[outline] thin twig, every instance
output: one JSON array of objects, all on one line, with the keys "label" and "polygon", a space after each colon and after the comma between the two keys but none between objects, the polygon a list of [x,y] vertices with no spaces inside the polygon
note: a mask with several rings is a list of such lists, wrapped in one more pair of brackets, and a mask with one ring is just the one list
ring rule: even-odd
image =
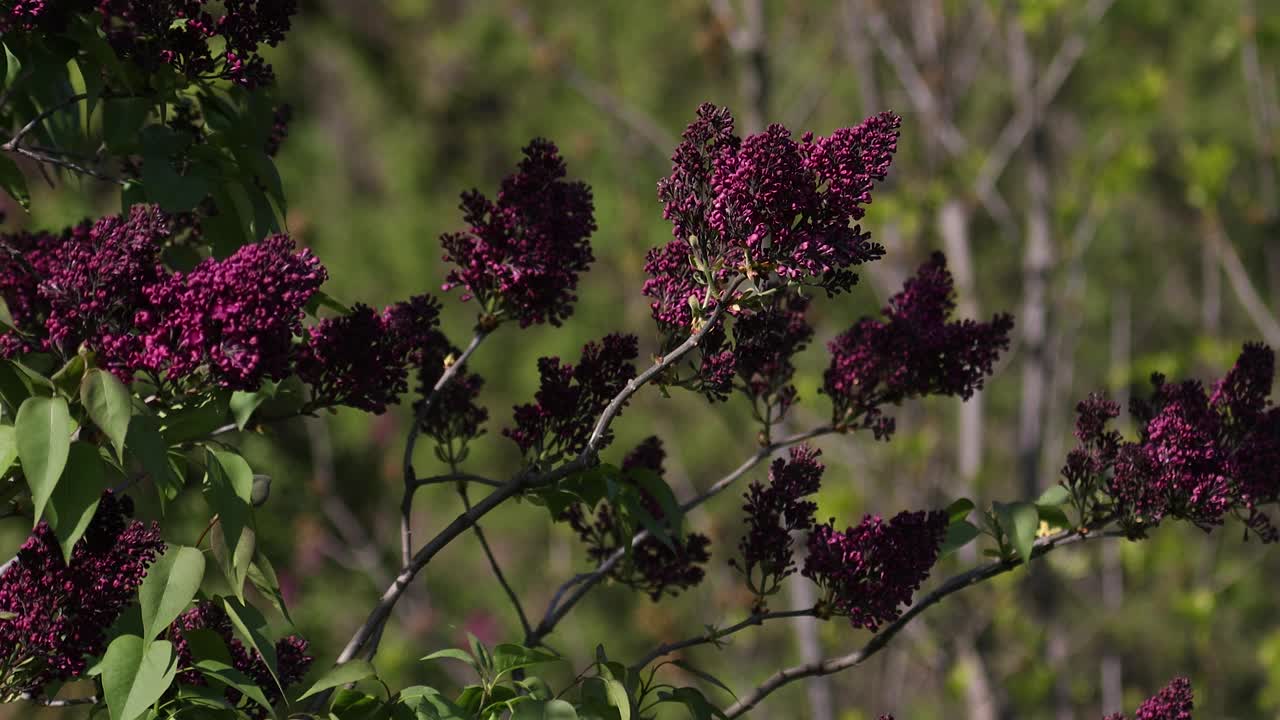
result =
[{"label": "thin twig", "polygon": [[[626,554],[625,549],[619,549],[592,572],[575,577],[561,586],[550,603],[542,619],[532,633],[526,636],[525,645],[532,647],[540,643],[578,602],[611,572]],[[686,512],[704,503],[723,491],[761,462],[778,450],[812,439],[835,432],[834,428],[829,425],[824,425],[806,432],[781,439],[761,448],[731,472],[720,479],[706,490],[681,505],[682,512]],[[641,531],[631,538],[631,547],[648,537],[648,531]],[[561,597],[572,588],[577,588],[560,604]]]},{"label": "thin twig", "polygon": [[21,146],[6,149],[10,152],[36,160],[42,163],[64,168],[108,182],[114,183],[122,186],[126,184],[124,180],[110,176],[69,159],[57,157],[43,153]]},{"label": "thin twig", "polygon": [[408,567],[412,558],[412,510],[414,493],[420,485],[412,463],[417,440],[421,432],[420,427],[438,394],[462,369],[466,362],[488,335],[488,331],[477,329],[469,344],[454,362],[446,368],[416,410],[414,419],[407,436],[403,459],[404,490],[401,505],[401,553],[402,567]]},{"label": "thin twig", "polygon": [[23,137],[40,125],[47,118],[60,111],[89,98],[88,93],[82,93],[70,97],[60,103],[50,106],[17,131],[10,140],[0,146],[0,150],[13,152],[17,149]]},{"label": "thin twig", "polygon": [[754,614],[739,622],[724,628],[713,628],[703,634],[672,643],[665,643],[655,648],[630,667],[632,671],[639,671],[657,659],[681,650],[705,644],[717,643],[724,638],[750,627],[763,625],[768,620],[807,617],[816,617],[815,608],[806,608],[786,611],[760,613]]},{"label": "thin twig", "polygon": [[[352,636],[337,660],[337,665],[351,660],[363,649],[389,616],[391,611],[417,574],[446,546],[472,526],[483,516],[505,501],[531,488],[546,486],[590,467],[595,460],[609,425],[629,398],[648,382],[674,364],[699,344],[710,329],[715,327],[728,305],[728,300],[742,283],[741,277],[730,285],[718,298],[711,316],[682,343],[626,384],[601,415],[584,449],[574,460],[543,474],[523,471],[485,497],[469,510],[460,515],[415,553],[381,597],[365,621]],[[410,437],[417,437],[412,431]]]},{"label": "thin twig", "polygon": [[446,474],[420,478],[415,481],[416,485],[420,487],[428,485],[443,484],[454,482],[474,483],[496,487],[500,487],[503,483],[500,481],[478,475],[469,473],[449,473]]},{"label": "thin twig", "polygon": [[[729,719],[741,716],[752,709],[771,693],[796,680],[835,673],[862,663],[885,647],[911,620],[948,596],[970,586],[1008,572],[1021,565],[1022,561],[1016,558],[991,563],[954,576],[916,602],[910,609],[875,635],[860,649],[846,655],[782,669],[724,711]],[[1031,557],[1039,557],[1057,548],[1096,538],[1125,537],[1121,531],[1094,531],[1086,533],[1067,531],[1037,541]]]},{"label": "thin twig", "polygon": [[[515,610],[524,633],[528,634],[531,630],[527,615],[518,596],[506,578],[479,524],[475,524],[472,529],[486,556],[495,576],[510,600]],[[460,483],[458,487],[459,494],[467,511],[472,510],[466,486]]]}]

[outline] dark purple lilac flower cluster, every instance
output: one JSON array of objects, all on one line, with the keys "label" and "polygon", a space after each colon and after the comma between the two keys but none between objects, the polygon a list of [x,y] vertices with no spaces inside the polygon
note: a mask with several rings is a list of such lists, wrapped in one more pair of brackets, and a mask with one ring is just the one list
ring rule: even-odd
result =
[{"label": "dark purple lilac flower cluster", "polygon": [[[207,681],[194,666],[196,659],[184,633],[196,630],[210,630],[221,639],[231,657],[233,667],[247,676],[261,689],[268,702],[275,703],[282,699],[279,689],[262,657],[257,651],[246,648],[242,642],[233,636],[231,620],[222,606],[213,602],[201,602],[185,612],[170,626],[169,635],[176,649],[179,672],[177,679],[179,683],[194,686],[207,686]],[[305,675],[313,660],[307,653],[309,643],[299,636],[290,635],[277,641],[274,646],[279,681],[286,689],[300,681]],[[260,720],[268,715],[268,710],[253,702],[247,702],[241,709],[250,717]],[[227,688],[226,699],[233,704],[241,702],[242,696],[238,690]]]},{"label": "dark purple lilac flower cluster", "polygon": [[[631,335],[611,334],[598,343],[589,341],[583,349],[581,358],[577,366],[563,363],[556,357],[540,357],[538,364],[541,381],[533,403],[516,406],[513,413],[514,427],[504,429],[503,434],[513,440],[530,460],[536,463],[551,462],[560,457],[580,453],[585,449],[598,417],[613,399],[636,374],[632,362],[638,355],[637,338]],[[601,449],[611,440],[611,433],[602,438]]]},{"label": "dark purple lilac flower cluster", "polygon": [[1280,541],[1280,533],[1260,507],[1280,500],[1280,481],[1274,471],[1280,464],[1280,408],[1271,406],[1269,396],[1274,374],[1274,355],[1268,347],[1248,343],[1232,369],[1208,394],[1198,381],[1169,384],[1161,375],[1154,376],[1152,397],[1133,401],[1131,411],[1139,425],[1139,438],[1128,443],[1105,425],[1119,413],[1119,407],[1096,395],[1078,405],[1077,432],[1081,444],[1069,454],[1063,472],[1068,488],[1081,497],[1100,490],[1110,501],[1109,511],[1130,536],[1136,539],[1168,517],[1187,520],[1206,530],[1221,524],[1229,513],[1237,516],[1266,542]]},{"label": "dark purple lilac flower cluster", "polygon": [[39,523],[10,566],[0,576],[0,676],[6,685],[0,688],[0,696],[22,692],[39,693],[47,683],[80,677],[86,669],[86,658],[105,651],[106,631],[132,602],[148,568],[165,549],[157,526],[128,520],[134,510],[130,498],[105,492],[92,521],[71,554],[70,565],[64,563],[59,543],[46,522]]},{"label": "dark purple lilac flower cluster", "polygon": [[446,346],[447,351],[429,359],[421,367],[419,396],[423,398],[415,404],[415,412],[421,420],[419,427],[423,434],[435,440],[445,452],[452,453],[457,461],[464,459],[466,442],[484,433],[482,426],[488,419],[488,410],[476,402],[484,383],[483,377],[464,369],[457,373],[452,380],[437,392],[429,406],[423,407],[426,398],[438,381],[446,368],[446,362],[458,355],[458,348]]},{"label": "dark purple lilac flower cluster", "polygon": [[969,397],[980,388],[1002,350],[1007,349],[1013,321],[1008,314],[998,314],[985,324],[971,320],[947,321],[955,307],[953,281],[942,254],[936,252],[882,309],[883,320],[864,318],[828,344],[832,361],[825,374],[823,392],[832,398],[834,423],[843,426],[859,425],[873,429],[879,439],[893,432],[893,421],[882,414],[881,406],[897,404],[910,398],[934,395]]},{"label": "dark purple lilac flower cluster", "polygon": [[6,356],[38,350],[73,355],[83,343],[98,354],[103,365],[127,377],[137,366],[142,346],[134,333],[135,312],[146,304],[145,290],[165,278],[158,261],[161,244],[170,231],[166,217],[152,206],[135,206],[127,216],[108,216],[92,224],[86,222],[58,234],[20,233],[2,238],[7,253],[0,257],[0,293],[8,306],[16,328],[0,337],[0,351]]},{"label": "dark purple lilac flower cluster", "polygon": [[545,322],[558,325],[571,314],[579,275],[594,261],[588,238],[596,229],[591,191],[585,183],[565,181],[566,167],[554,143],[537,138],[523,149],[524,155],[517,172],[503,179],[495,202],[475,190],[463,194],[461,205],[469,231],[446,234],[441,239],[446,261],[456,265],[447,276],[444,289],[464,288],[463,301],[475,298],[495,319],[516,318],[522,327]]},{"label": "dark purple lilac flower cluster", "polygon": [[436,353],[449,344],[438,328],[440,305],[433,297],[422,295],[392,306],[380,313],[365,305],[356,305],[349,314],[324,320],[304,332],[304,342],[295,355],[295,369],[300,378],[312,387],[313,403],[324,406],[345,405],[375,413],[383,413],[389,404],[395,404],[406,390],[410,365],[420,365],[427,355]]},{"label": "dark purple lilac flower cluster", "polygon": [[18,31],[33,31],[49,20],[53,10],[52,5],[48,0],[4,0],[0,5],[0,32],[7,33]]},{"label": "dark purple lilac flower cluster", "polygon": [[[680,538],[673,537],[671,546],[650,535],[634,545],[628,558],[614,566],[609,574],[613,579],[634,589],[646,593],[655,602],[665,594],[675,595],[700,583],[705,575],[702,566],[709,560],[710,539],[700,533],[689,533]],[[571,506],[561,516],[575,531],[587,546],[589,556],[598,563],[602,563],[631,541],[631,526],[620,517],[618,510],[607,502],[600,504],[593,519],[588,514],[591,509],[580,505]],[[641,503],[653,519],[661,522],[666,514],[654,496],[641,485],[638,475],[644,472],[651,473],[661,479],[664,474],[665,452],[658,437],[649,437],[627,455],[622,463],[622,481],[640,494]]]},{"label": "dark purple lilac flower cluster", "polygon": [[[1193,720],[1192,712],[1194,708],[1194,696],[1189,680],[1184,677],[1176,677],[1158,693],[1145,701],[1135,713],[1134,720]],[[1124,713],[1116,713],[1106,716],[1105,720],[1125,720]]]},{"label": "dark purple lilac flower cluster", "polygon": [[221,14],[216,17],[209,10],[209,0],[96,0],[95,4],[109,43],[120,57],[134,62],[150,73],[163,66],[170,66],[193,80],[222,78],[250,88],[271,84],[273,78],[272,69],[258,52],[261,45],[276,46],[289,30],[292,16],[297,10],[296,0],[223,0]]},{"label": "dark purple lilac flower cluster", "polygon": [[263,379],[282,380],[291,371],[292,337],[302,332],[301,321],[305,305],[328,276],[310,250],[297,251],[291,238],[276,234],[256,244],[243,246],[225,260],[206,259],[190,272],[172,275],[165,281],[146,290],[152,309],[148,316],[138,318],[145,344],[143,359],[145,368],[183,378],[205,365],[215,383],[231,389],[255,390]]},{"label": "dark purple lilac flower cluster", "polygon": [[189,273],[166,273],[159,261],[161,246],[171,238],[170,220],[153,206],[135,206],[127,216],[111,216],[55,234],[21,233],[0,237],[0,292],[14,320],[14,329],[0,334],[0,355],[7,357],[37,350],[69,357],[82,345],[95,352],[99,363],[128,382],[139,370],[180,380],[202,370],[217,384],[234,389],[255,390],[264,378],[283,379],[292,370],[292,338],[302,331],[303,308],[327,275],[310,251],[296,251],[292,241],[281,234],[242,248],[224,260],[206,259]]},{"label": "dark purple lilac flower cluster", "polygon": [[293,117],[293,107],[286,102],[273,109],[273,121],[271,129],[263,149],[268,156],[275,157],[288,136],[288,129]]},{"label": "dark purple lilac flower cluster", "polygon": [[854,627],[875,631],[882,624],[896,620],[937,561],[948,523],[948,515],[942,511],[904,511],[887,522],[876,516],[866,516],[860,524],[842,533],[834,529],[833,521],[815,527],[808,539],[808,553],[801,573],[824,589],[823,610],[834,615],[847,616]]},{"label": "dark purple lilac flower cluster", "polygon": [[725,271],[744,271],[750,276],[774,276],[787,283],[818,284],[831,293],[849,289],[857,279],[849,268],[878,258],[884,253],[855,222],[863,217],[873,184],[884,179],[896,151],[900,118],[888,112],[873,117],[854,128],[844,128],[823,139],[807,135],[797,142],[786,128],[776,124],[743,140],[734,134],[734,120],[726,109],[704,103],[674,154],[671,174],[658,183],[658,197],[664,204],[664,215],[673,225],[674,242],[650,253],[646,269],[651,277],[643,292],[653,299],[654,317],[667,326],[688,326],[688,316],[681,305]]},{"label": "dark purple lilac flower cluster", "polygon": [[743,509],[747,515],[747,531],[738,545],[742,560],[732,559],[730,565],[742,572],[755,599],[752,612],[766,612],[765,598],[778,590],[782,581],[795,572],[792,533],[811,530],[814,525],[815,502],[805,499],[819,491],[824,467],[818,460],[821,452],[802,444],[791,449],[788,460],[776,459],[771,466],[768,486],[753,482],[749,487]]},{"label": "dark purple lilac flower cluster", "polygon": [[737,374],[748,397],[752,399],[757,418],[769,424],[784,415],[796,399],[796,388],[790,384],[795,371],[792,358],[807,347],[813,336],[813,328],[806,322],[805,314],[809,304],[808,297],[790,293],[762,311],[741,315],[735,319],[733,330]]}]

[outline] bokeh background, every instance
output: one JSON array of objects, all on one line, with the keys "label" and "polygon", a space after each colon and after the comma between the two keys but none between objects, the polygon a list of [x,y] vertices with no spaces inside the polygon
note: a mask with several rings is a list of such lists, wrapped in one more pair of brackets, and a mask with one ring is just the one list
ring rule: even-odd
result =
[{"label": "bokeh background", "polygon": [[[886,108],[904,117],[900,152],[864,223],[889,250],[850,295],[816,303],[817,342],[802,359],[793,431],[823,423],[829,408],[818,394],[826,340],[876,308],[931,251],[944,250],[956,274],[962,315],[977,317],[1008,309],[1018,317],[1017,340],[983,394],[968,405],[945,399],[904,406],[891,444],[858,434],[819,441],[829,468],[818,513],[852,525],[864,514],[943,505],[961,495],[983,502],[1033,497],[1054,482],[1071,439],[1072,408],[1089,391],[1104,389],[1121,400],[1144,390],[1152,371],[1211,379],[1226,370],[1243,340],[1261,338],[1280,348],[1280,165],[1280,4],[1273,0],[705,0],[557,2],[502,0],[304,0],[290,39],[270,56],[295,119],[278,161],[290,201],[288,228],[327,263],[332,296],[380,305],[442,285],[440,233],[461,228],[458,193],[473,186],[491,192],[530,138],[544,135],[560,144],[572,174],[593,186],[597,207],[596,266],[584,280],[574,316],[564,327],[505,328],[475,356],[492,419],[468,461],[474,471],[503,478],[518,468],[515,448],[499,431],[537,386],[536,357],[553,354],[575,359],[582,343],[616,329],[637,333],[646,357],[657,341],[641,291],[643,253],[671,235],[654,192],[681,130],[703,100],[730,106],[747,132],[772,122],[824,134]],[[1199,718],[1280,718],[1280,554],[1229,526],[1212,534],[1172,524],[1144,543],[1090,543],[958,595],[911,624],[892,646],[862,667],[775,693],[752,717],[861,720],[892,712],[901,720],[1097,717],[1136,704],[1178,673],[1192,677]],[[400,455],[408,414],[399,407],[381,418],[350,411],[287,425],[243,440],[255,467],[276,477],[264,542],[281,576],[299,630],[311,640],[320,664],[330,663],[396,569]],[[712,559],[702,586],[661,604],[613,585],[590,594],[547,643],[581,665],[603,641],[611,657],[633,660],[655,644],[746,616],[748,600],[728,562],[740,532],[740,496],[730,492],[691,515],[692,526],[712,536]],[[376,664],[393,686],[424,682],[451,687],[468,680],[459,667],[416,659],[474,634],[489,642],[520,640],[520,625],[469,534],[441,554],[414,584],[387,631]],[[670,481],[682,497],[706,487],[754,451],[755,432],[739,399],[713,407],[694,395],[647,392],[620,418],[613,455],[652,433],[666,442]],[[530,613],[539,617],[558,584],[590,566],[572,533],[527,502],[491,514],[482,525]],[[743,692],[781,666],[854,650],[868,635],[835,621],[777,623],[684,658]],[[117,199],[75,185],[38,190],[31,226],[53,227],[117,207]],[[415,520],[420,537],[452,519],[461,509],[456,494],[447,485],[419,492]],[[454,295],[445,297],[450,335],[464,341],[475,313]],[[930,583],[983,560],[972,547],[940,564]],[[812,603],[798,577],[774,606]],[[422,474],[441,469],[426,448],[417,462]],[[699,680],[668,669],[679,683]]]}]

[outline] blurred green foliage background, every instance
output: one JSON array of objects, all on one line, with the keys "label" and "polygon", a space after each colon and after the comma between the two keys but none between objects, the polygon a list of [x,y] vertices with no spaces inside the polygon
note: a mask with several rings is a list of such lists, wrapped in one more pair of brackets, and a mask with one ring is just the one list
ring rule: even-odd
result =
[{"label": "blurred green foliage background", "polygon": [[[821,440],[828,468],[819,514],[852,525],[862,514],[942,506],[954,498],[1019,500],[1053,483],[1071,439],[1072,407],[1089,392],[1101,388],[1122,399],[1143,391],[1152,371],[1211,379],[1223,373],[1246,338],[1280,343],[1280,207],[1276,152],[1280,137],[1280,5],[1272,0],[916,0],[583,2],[305,0],[289,40],[272,54],[280,99],[293,104],[296,118],[278,161],[290,201],[289,230],[326,262],[334,297],[379,305],[440,287],[444,272],[437,236],[461,227],[457,193],[473,186],[490,193],[534,135],[558,142],[574,176],[593,186],[597,206],[596,267],[584,280],[575,314],[565,327],[504,328],[472,361],[485,379],[490,433],[473,446],[469,469],[502,478],[517,469],[517,452],[499,431],[537,387],[536,357],[576,357],[581,343],[618,329],[639,334],[646,357],[657,343],[641,288],[643,253],[671,235],[654,192],[682,128],[702,100],[731,106],[746,131],[774,121],[823,134],[886,108],[903,114],[903,139],[890,181],[881,187],[865,223],[889,251],[851,295],[816,304],[817,342],[802,359],[793,431],[821,424],[829,408],[819,394],[825,341],[877,307],[931,250],[949,253],[966,315],[1013,311],[1022,333],[974,408],[936,400],[902,408],[891,444],[854,434]],[[889,650],[845,674],[777,692],[752,717],[859,720],[893,712],[900,720],[1093,717],[1135,705],[1177,673],[1192,677],[1201,718],[1280,718],[1280,555],[1228,527],[1212,534],[1170,524],[1146,542],[1078,547],[954,598],[910,625]],[[282,426],[244,441],[254,467],[275,477],[265,542],[320,665],[331,661],[396,570],[401,451],[407,416],[403,407],[379,418],[351,411]],[[713,556],[704,585],[658,605],[615,585],[599,588],[547,642],[580,662],[603,641],[611,656],[631,660],[657,643],[746,616],[748,598],[727,562],[739,537],[739,503],[733,492],[691,515],[691,525],[713,537]],[[459,683],[459,668],[415,662],[433,649],[465,643],[466,631],[492,641],[519,641],[521,628],[470,534],[436,558],[402,602],[379,652],[377,667],[391,682]],[[707,486],[753,452],[756,432],[738,399],[712,407],[695,395],[646,392],[622,416],[609,460],[651,433],[666,441],[671,484],[682,497]],[[539,616],[558,584],[590,566],[568,528],[549,524],[545,509],[519,503],[491,514],[482,525],[531,614]],[[743,692],[782,665],[853,650],[867,635],[834,621],[813,626],[774,624],[685,658]],[[60,186],[37,192],[35,226],[53,227],[117,207],[115,198]],[[451,487],[421,490],[415,520],[420,537],[449,522],[461,508]],[[445,298],[450,336],[465,342],[475,314],[454,295]],[[931,582],[982,560],[972,551],[944,560]],[[422,475],[442,469],[426,448],[417,462]]]}]

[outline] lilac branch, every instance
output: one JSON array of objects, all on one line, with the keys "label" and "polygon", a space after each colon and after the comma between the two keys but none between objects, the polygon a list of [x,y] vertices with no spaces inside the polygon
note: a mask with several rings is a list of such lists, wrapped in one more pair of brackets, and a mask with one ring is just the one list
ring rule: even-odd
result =
[{"label": "lilac branch", "polygon": [[[541,475],[526,470],[519,473],[455,519],[412,556],[349,641],[337,660],[337,665],[351,660],[365,647],[387,620],[391,611],[416,576],[442,549],[476,523],[478,519],[505,501],[529,489],[549,485],[588,468],[594,463],[608,427],[627,400],[646,384],[695,348],[716,324],[743,279],[738,279],[721,294],[711,315],[683,342],[629,382],[604,410],[582,452],[572,461]],[[455,366],[461,364],[469,354],[465,351]],[[417,438],[416,424],[410,435],[411,441]],[[406,459],[405,468],[412,472],[411,463]],[[406,492],[406,504],[411,501],[411,494]],[[478,335],[472,346],[479,344]]]},{"label": "lilac branch", "polygon": [[[938,587],[921,598],[897,619],[871,638],[862,648],[846,655],[786,668],[776,673],[724,711],[729,719],[741,716],[756,706],[767,696],[787,684],[805,678],[833,674],[860,664],[881,650],[916,617],[951,594],[1010,571],[1023,564],[1022,559],[1014,558],[991,563],[951,577]],[[1097,538],[1125,537],[1121,531],[1098,531],[1082,532],[1071,530],[1037,540],[1031,558],[1039,557],[1057,548]]]},{"label": "lilac branch", "polygon": [[402,567],[408,567],[412,558],[412,529],[411,520],[413,500],[416,489],[424,483],[419,482],[412,463],[417,440],[421,432],[421,426],[432,404],[440,392],[462,369],[466,362],[488,335],[488,331],[478,329],[469,344],[452,364],[446,368],[416,410],[414,419],[407,436],[402,464],[403,464],[404,490],[401,505],[401,549]]},{"label": "lilac branch", "polygon": [[[518,596],[508,581],[497,560],[480,526],[476,524],[472,528],[496,577],[510,601],[516,612],[523,631],[527,634],[532,630],[526,613]],[[459,483],[458,491],[466,510],[471,511],[471,505],[467,489],[465,484]]]},{"label": "lilac branch", "polygon": [[[584,596],[607,576],[626,555],[625,549],[619,549],[592,572],[572,578],[559,588],[538,625],[525,639],[525,645],[532,647],[540,643]],[[680,505],[682,512],[686,512],[706,502],[726,489],[761,462],[777,451],[805,441],[836,432],[832,426],[824,425],[799,434],[778,440],[762,447],[734,470],[717,481],[706,490]],[[641,531],[631,538],[632,546],[648,537],[648,531]],[[572,592],[561,604],[561,598],[573,588]]]},{"label": "lilac branch", "polygon": [[812,608],[754,614],[736,624],[723,628],[713,628],[703,634],[675,642],[665,643],[652,650],[641,659],[631,666],[632,671],[638,671],[657,659],[681,650],[706,644],[717,643],[724,638],[748,628],[762,625],[769,620],[806,617],[816,617],[816,610]]}]

